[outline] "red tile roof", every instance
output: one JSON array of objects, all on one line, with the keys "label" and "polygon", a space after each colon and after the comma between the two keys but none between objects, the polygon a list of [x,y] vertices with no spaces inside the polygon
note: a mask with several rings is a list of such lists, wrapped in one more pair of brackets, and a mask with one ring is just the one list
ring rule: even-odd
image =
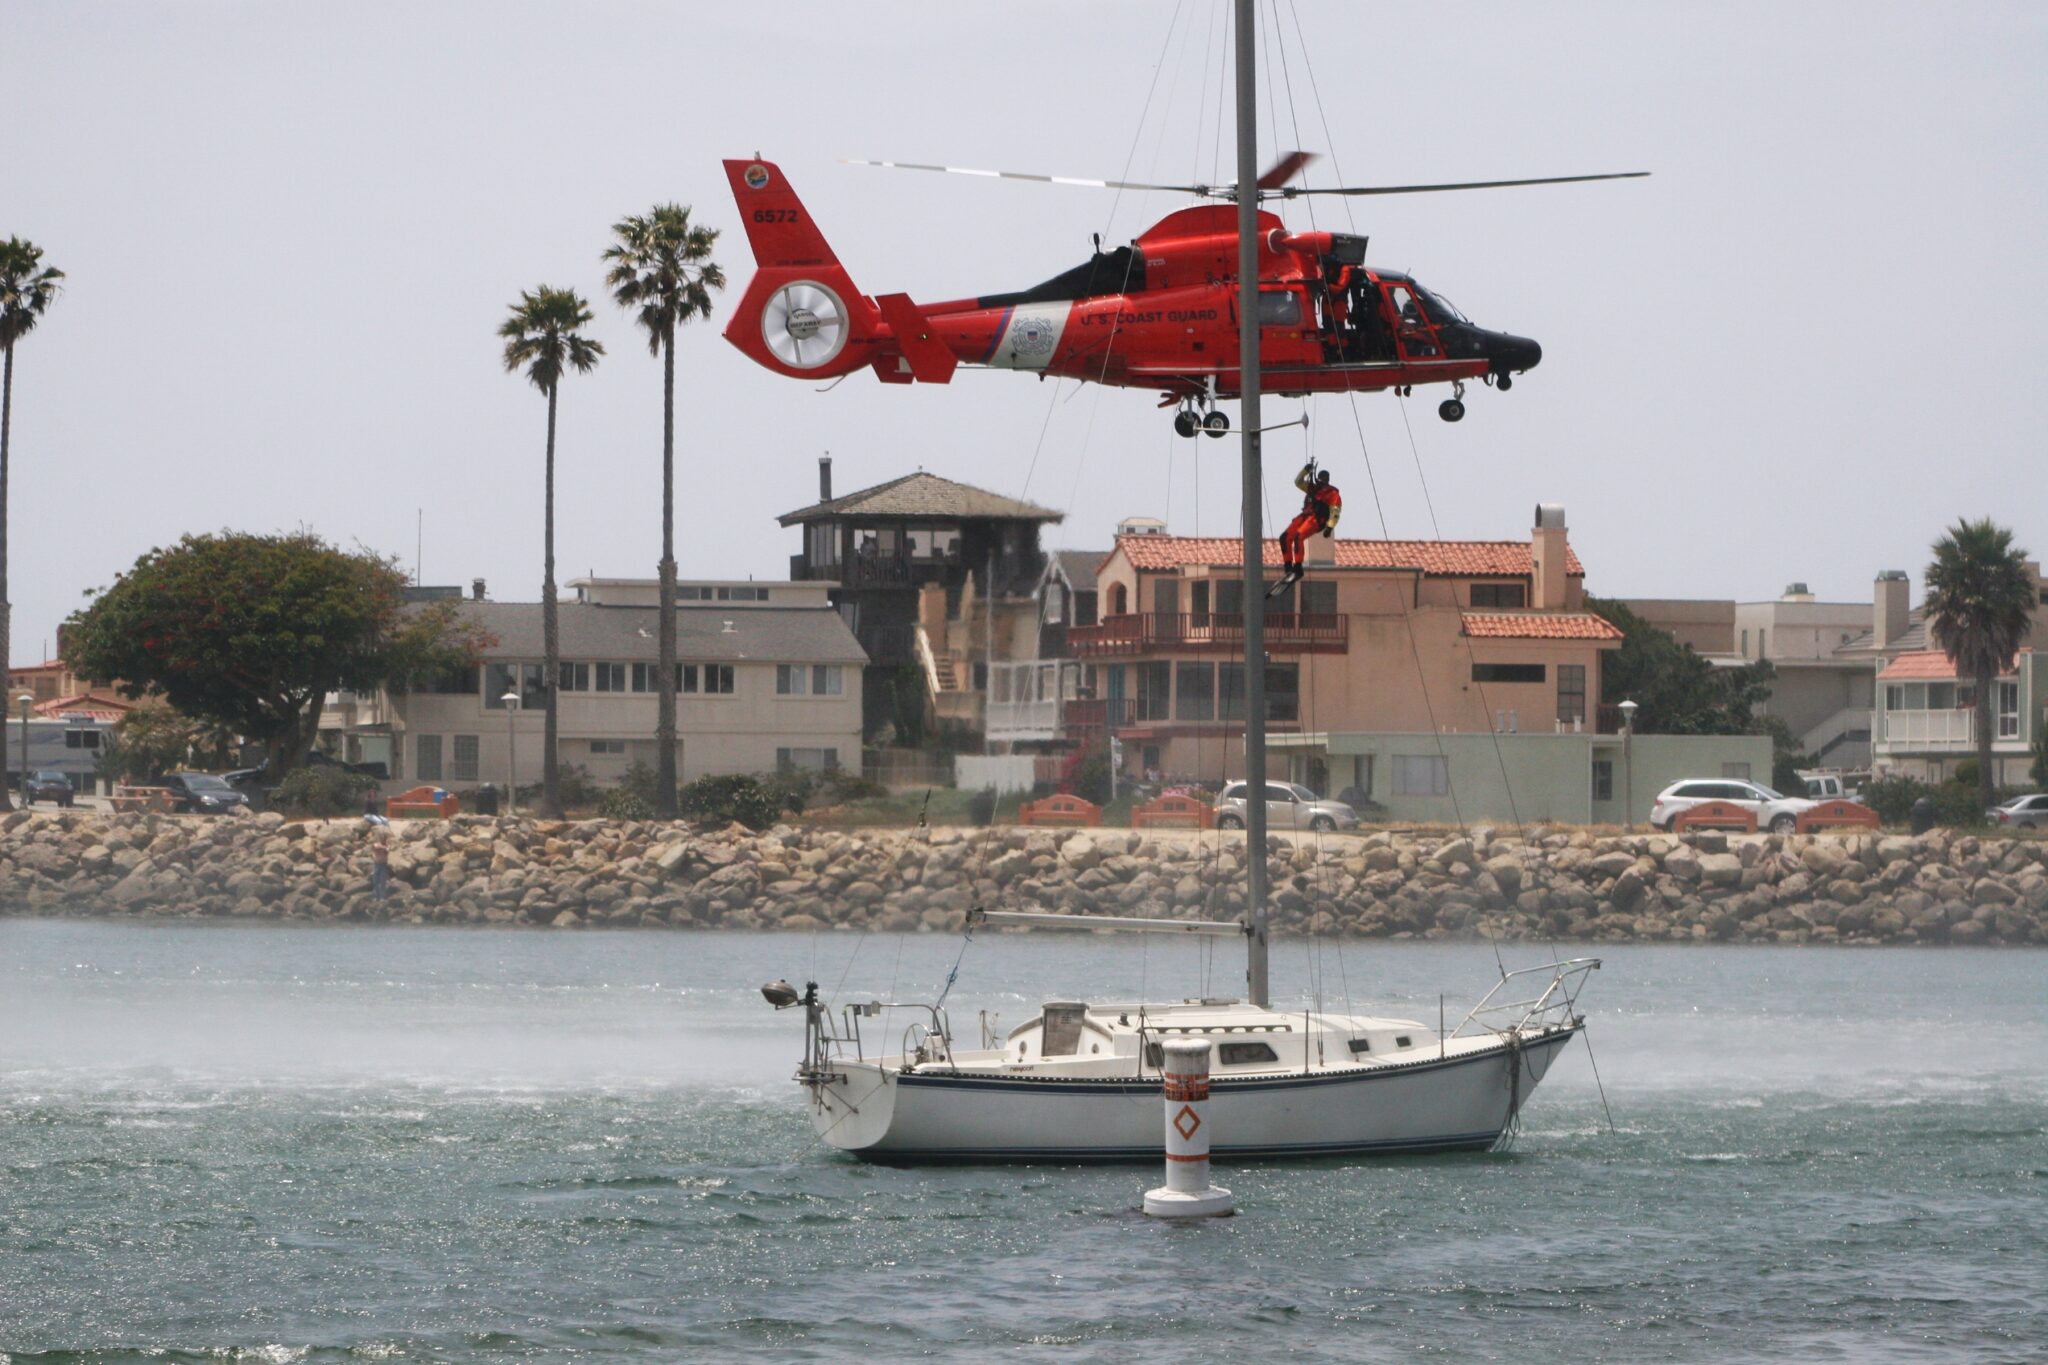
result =
[{"label": "red tile roof", "polygon": [[[1878,674],[1879,679],[1884,681],[1953,680],[1958,677],[1957,669],[1944,652],[1934,650],[1909,652],[1898,655]],[[2017,662],[2016,658],[2003,671],[2007,676],[2016,673]]]},{"label": "red tile roof", "polygon": [[35,704],[33,710],[37,715],[47,718],[61,718],[67,716],[84,716],[99,720],[118,721],[138,707],[133,703],[95,691]]},{"label": "red tile roof", "polygon": [[1521,614],[1465,613],[1462,617],[1465,633],[1470,637],[1489,638],[1582,640],[1621,640],[1623,632],[1598,615],[1590,613],[1553,614]]},{"label": "red tile roof", "polygon": [[[1532,548],[1528,541],[1423,541],[1339,539],[1335,545],[1336,568],[1418,570],[1429,577],[1528,577],[1533,571]],[[1137,535],[1117,537],[1117,545],[1137,570],[1174,569],[1189,565],[1224,566],[1242,563],[1242,543],[1235,538]],[[1265,540],[1263,563],[1276,566],[1282,562],[1277,540]],[[1575,553],[1567,547],[1567,576],[1583,576],[1584,570]]]}]

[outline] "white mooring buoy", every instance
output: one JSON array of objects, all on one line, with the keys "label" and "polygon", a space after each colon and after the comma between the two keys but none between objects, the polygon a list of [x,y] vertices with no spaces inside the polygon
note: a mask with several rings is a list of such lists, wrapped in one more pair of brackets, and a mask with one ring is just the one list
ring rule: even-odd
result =
[{"label": "white mooring buoy", "polygon": [[1163,1073],[1166,1185],[1145,1192],[1142,1210],[1151,1217],[1190,1218],[1227,1216],[1235,1213],[1232,1192],[1210,1184],[1210,1132],[1207,1112],[1210,1086],[1210,1043],[1202,1038],[1165,1041]]}]

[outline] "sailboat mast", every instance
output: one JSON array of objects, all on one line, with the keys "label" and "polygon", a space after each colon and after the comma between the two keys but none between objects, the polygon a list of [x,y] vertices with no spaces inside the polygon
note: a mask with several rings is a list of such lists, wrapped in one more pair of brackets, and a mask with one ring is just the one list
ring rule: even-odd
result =
[{"label": "sailboat mast", "polygon": [[1269,1007],[1265,773],[1266,769],[1263,545],[1257,213],[1256,18],[1254,0],[1235,0],[1235,39],[1237,154],[1237,207],[1241,393],[1244,668],[1246,817],[1248,886],[1247,925],[1248,938],[1247,993],[1251,1005]]}]

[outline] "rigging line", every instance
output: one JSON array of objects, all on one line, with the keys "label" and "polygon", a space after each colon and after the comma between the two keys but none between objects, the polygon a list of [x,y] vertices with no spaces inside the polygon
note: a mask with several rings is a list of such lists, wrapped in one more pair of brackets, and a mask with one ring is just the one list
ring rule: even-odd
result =
[{"label": "rigging line", "polygon": [[[1273,43],[1273,50],[1279,61],[1281,77],[1285,90],[1293,146],[1298,149],[1302,143],[1298,111],[1291,81],[1291,69],[1288,63],[1285,45],[1285,32],[1280,22],[1279,0],[1271,0]],[[1315,197],[1307,197],[1306,208],[1312,230],[1317,228]]]},{"label": "rigging line", "polygon": [[[941,992],[933,1006],[934,1012],[942,1005],[954,984],[966,951],[972,942],[972,926],[969,924],[963,927],[963,938],[960,950],[955,962],[949,972]],[[950,1037],[947,1043],[950,1049]]]},{"label": "rigging line", "polygon": [[[1493,749],[1510,809],[1510,816],[1519,838],[1525,832],[1513,791],[1513,784],[1506,766],[1498,728],[1493,719],[1494,713],[1487,700],[1484,683],[1477,678],[1476,654],[1471,643],[1471,637],[1463,630],[1462,619],[1456,638],[1463,643],[1484,718],[1487,722]],[[1397,402],[1408,437],[1418,477],[1429,513],[1434,539],[1440,544],[1443,540],[1409,418],[1406,397],[1400,397]]]},{"label": "rigging line", "polygon": [[1582,1026],[1581,1033],[1586,1042],[1588,1055],[1596,1081],[1596,1088],[1599,1094],[1606,1119],[1610,1135],[1614,1134],[1616,1130],[1595,1058],[1590,1040],[1590,1031]]},{"label": "rigging line", "polygon": [[[1171,47],[1174,25],[1178,23],[1181,10],[1177,4],[1174,19],[1169,23],[1152,75],[1119,179],[1128,180],[1134,165],[1145,122],[1155,95],[1160,77],[1167,65],[1167,56]],[[1115,190],[1103,226],[1104,236],[1108,235],[1124,194],[1123,188],[1119,185]]]},{"label": "rigging line", "polygon": [[1209,99],[1209,85],[1208,78],[1211,58],[1214,51],[1217,13],[1225,7],[1215,4],[1211,9],[1211,23],[1206,27],[1204,55],[1197,71],[1199,86],[1198,108],[1192,124],[1195,133],[1190,164],[1189,183],[1200,183],[1202,179],[1200,168],[1203,135]]},{"label": "rigging line", "polygon": [[1162,177],[1161,160],[1166,133],[1174,124],[1174,109],[1181,92],[1181,77],[1188,67],[1187,57],[1194,28],[1192,16],[1187,24],[1182,25],[1182,16],[1187,7],[1187,0],[1178,0],[1173,16],[1168,22],[1169,46],[1172,32],[1178,25],[1181,36],[1180,54],[1173,67],[1176,79],[1169,87],[1149,164],[1151,177],[1156,180]]},{"label": "rigging line", "polygon": [[[1455,786],[1448,783],[1448,756],[1444,749],[1441,729],[1435,715],[1407,595],[1400,596],[1403,621],[1417,673],[1419,691],[1425,707],[1438,757],[1444,761],[1447,781],[1447,793],[1452,804],[1455,824],[1462,830],[1465,824]],[[1361,453],[1368,475],[1369,485],[1384,539],[1391,545],[1391,539],[1358,409],[1356,392],[1350,390],[1347,394]]]},{"label": "rigging line", "polygon": [[[1298,9],[1293,0],[1289,0],[1289,9],[1294,19],[1298,47],[1301,53],[1305,73],[1322,128],[1325,144],[1332,163],[1332,172],[1337,184],[1345,183],[1327,113],[1315,78],[1310,51],[1302,26]],[[1357,231],[1356,216],[1351,196],[1340,196],[1348,227],[1355,236]]]},{"label": "rigging line", "polygon": [[1042,450],[1057,401],[1060,387],[1065,381],[1061,379],[1055,379],[1051,397],[1048,402],[1041,426],[1018,498],[1022,500],[1027,496]]},{"label": "rigging line", "polygon": [[1223,137],[1224,110],[1232,102],[1227,96],[1230,87],[1227,77],[1228,56],[1233,46],[1234,5],[1223,4],[1221,8],[1222,41],[1217,50],[1217,101],[1214,133],[1211,142],[1211,171],[1208,179],[1213,185],[1221,181],[1221,148]]}]

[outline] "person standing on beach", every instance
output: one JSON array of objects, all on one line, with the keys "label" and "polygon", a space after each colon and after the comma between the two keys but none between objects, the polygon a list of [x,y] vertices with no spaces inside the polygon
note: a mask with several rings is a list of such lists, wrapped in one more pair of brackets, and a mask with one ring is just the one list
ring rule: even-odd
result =
[{"label": "person standing on beach", "polygon": [[373,835],[371,846],[371,881],[374,898],[380,902],[389,898],[389,860],[390,852],[388,835],[381,829]]}]

